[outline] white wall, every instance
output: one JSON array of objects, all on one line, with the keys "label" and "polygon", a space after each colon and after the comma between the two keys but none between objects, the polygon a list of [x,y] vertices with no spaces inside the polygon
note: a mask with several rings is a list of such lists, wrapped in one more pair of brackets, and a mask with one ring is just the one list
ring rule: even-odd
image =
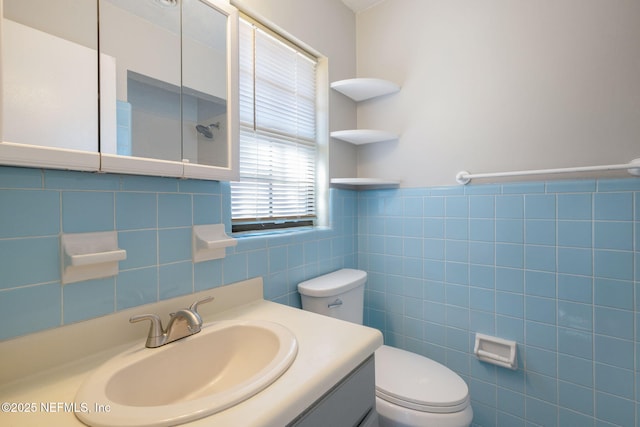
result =
[{"label": "white wall", "polygon": [[361,147],[358,153],[358,172],[360,176],[401,178],[405,187],[452,184],[457,171],[486,172],[621,163],[640,157],[640,1],[563,0],[519,1],[507,0],[387,0],[357,15],[357,76],[387,78],[402,85],[401,93],[358,106],[358,126],[362,128],[380,128],[401,133],[400,141]]}]

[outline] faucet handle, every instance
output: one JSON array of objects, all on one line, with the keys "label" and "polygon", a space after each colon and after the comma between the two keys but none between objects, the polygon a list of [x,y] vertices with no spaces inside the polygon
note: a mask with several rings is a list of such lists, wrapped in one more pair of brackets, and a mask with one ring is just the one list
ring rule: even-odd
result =
[{"label": "faucet handle", "polygon": [[213,296],[209,296],[207,297],[206,297],[193,303],[189,308],[192,311],[196,313],[198,313],[197,311],[198,305],[210,302],[214,300],[215,299]]},{"label": "faucet handle", "polygon": [[148,338],[153,338],[161,336],[164,333],[161,321],[159,316],[154,314],[142,314],[140,315],[134,315],[129,319],[130,323],[134,323],[146,320],[150,320],[151,322]]}]

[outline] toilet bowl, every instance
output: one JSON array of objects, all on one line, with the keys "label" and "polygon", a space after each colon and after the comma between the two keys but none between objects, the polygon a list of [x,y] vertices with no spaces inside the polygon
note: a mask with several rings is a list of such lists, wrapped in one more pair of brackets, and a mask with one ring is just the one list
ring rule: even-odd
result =
[{"label": "toilet bowl", "polygon": [[461,377],[445,366],[432,360],[414,353],[388,346],[383,346],[375,352],[376,374],[376,409],[379,415],[379,427],[403,427],[426,426],[451,427],[466,427],[470,425],[473,417],[467,385]]},{"label": "toilet bowl", "polygon": [[[376,409],[380,427],[470,427],[473,416],[467,384],[453,371],[441,364],[420,355],[392,347],[384,345],[375,352]],[[297,286],[301,296],[303,309],[347,321],[362,324],[364,303],[364,287],[367,277],[367,272],[353,269],[342,269],[301,283]]]}]

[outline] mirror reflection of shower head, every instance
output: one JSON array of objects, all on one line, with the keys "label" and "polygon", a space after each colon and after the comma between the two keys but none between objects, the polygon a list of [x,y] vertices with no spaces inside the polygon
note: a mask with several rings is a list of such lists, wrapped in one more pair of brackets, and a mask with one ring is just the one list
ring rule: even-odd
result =
[{"label": "mirror reflection of shower head", "polygon": [[197,132],[203,136],[209,139],[211,139],[213,138],[213,134],[211,130],[208,126],[201,125],[197,125],[196,128]]},{"label": "mirror reflection of shower head", "polygon": [[197,132],[203,136],[209,139],[213,139],[213,135],[212,128],[220,129],[220,124],[221,123],[217,122],[207,126],[203,125],[197,125],[196,128]]},{"label": "mirror reflection of shower head", "polygon": [[176,7],[178,4],[178,0],[152,0],[152,2],[159,6],[163,8],[169,8]]}]

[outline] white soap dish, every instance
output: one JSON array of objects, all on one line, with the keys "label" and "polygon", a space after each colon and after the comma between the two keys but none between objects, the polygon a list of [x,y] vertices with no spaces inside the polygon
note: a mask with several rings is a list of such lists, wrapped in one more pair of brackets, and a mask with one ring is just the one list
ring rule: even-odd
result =
[{"label": "white soap dish", "polygon": [[193,226],[192,237],[192,256],[193,262],[199,262],[209,260],[224,258],[226,254],[225,248],[229,246],[233,246],[237,245],[237,240],[227,235],[225,231],[224,224],[210,224],[206,225],[197,225]]},{"label": "white soap dish", "polygon": [[117,275],[119,271],[119,261],[126,260],[126,250],[118,248],[117,232],[112,231],[108,232],[100,232],[61,234],[61,283],[65,284]]}]

